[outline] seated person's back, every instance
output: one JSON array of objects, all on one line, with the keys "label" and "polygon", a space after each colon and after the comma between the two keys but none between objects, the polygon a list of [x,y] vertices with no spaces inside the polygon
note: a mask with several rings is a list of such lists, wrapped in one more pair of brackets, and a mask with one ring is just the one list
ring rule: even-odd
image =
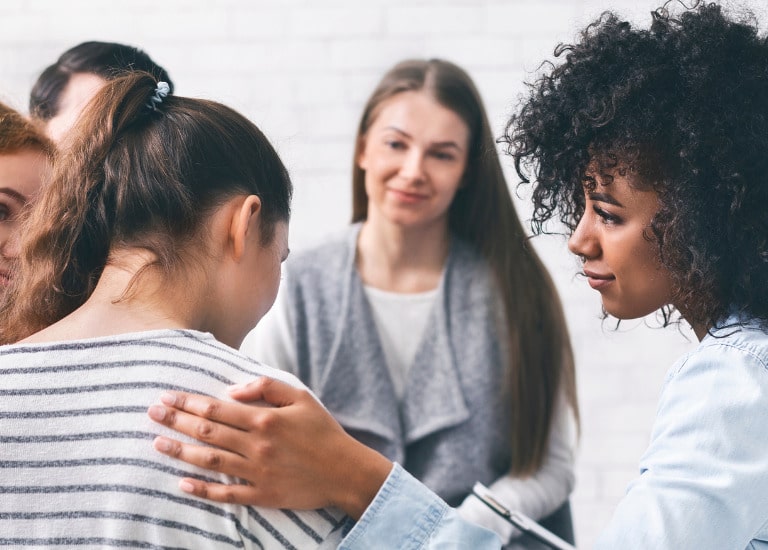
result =
[{"label": "seated person's back", "polygon": [[0,462],[5,482],[0,495],[0,533],[12,546],[48,545],[57,540],[62,546],[93,545],[140,547],[147,544],[185,548],[208,547],[312,548],[331,535],[330,548],[340,539],[341,512],[320,511],[294,512],[209,502],[183,493],[178,489],[178,476],[200,476],[227,484],[234,479],[185,466],[186,473],[179,470],[179,464],[152,449],[152,440],[164,429],[147,418],[146,411],[164,389],[197,392],[224,398],[228,384],[250,381],[255,373],[300,383],[278,371],[257,364],[215,340],[211,334],[196,331],[171,329],[61,342],[0,347],[0,386],[4,395],[0,401]]},{"label": "seated person's back", "polygon": [[55,160],[52,176],[28,216],[16,265],[6,278],[11,281],[0,303],[0,345],[0,383],[0,544],[21,547],[256,548],[333,548],[341,541],[345,516],[338,510],[288,511],[211,502],[186,494],[178,485],[179,475],[229,483],[238,481],[188,466],[184,471],[152,446],[163,429],[148,418],[147,409],[166,390],[186,391],[224,398],[227,385],[248,381],[260,373],[301,385],[296,379],[247,359],[234,349],[273,303],[280,278],[280,266],[288,252],[287,232],[292,186],[282,161],[257,127],[233,110],[213,102],[169,95],[170,87],[139,71],[107,82],[92,100]]}]

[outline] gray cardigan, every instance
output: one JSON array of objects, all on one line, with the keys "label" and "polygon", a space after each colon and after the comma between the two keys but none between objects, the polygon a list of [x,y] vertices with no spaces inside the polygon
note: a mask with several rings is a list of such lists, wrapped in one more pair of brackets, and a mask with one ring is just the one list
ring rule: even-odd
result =
[{"label": "gray cardigan", "polygon": [[396,397],[369,304],[355,265],[356,243],[360,225],[353,225],[339,238],[298,254],[290,261],[287,300],[297,347],[298,375],[314,391],[339,422],[355,438],[397,462],[452,505],[459,505],[477,480],[488,485],[510,470],[510,409],[506,390],[504,350],[499,342],[498,299],[487,263],[467,244],[453,238],[438,297],[408,375],[405,392],[401,403]]}]

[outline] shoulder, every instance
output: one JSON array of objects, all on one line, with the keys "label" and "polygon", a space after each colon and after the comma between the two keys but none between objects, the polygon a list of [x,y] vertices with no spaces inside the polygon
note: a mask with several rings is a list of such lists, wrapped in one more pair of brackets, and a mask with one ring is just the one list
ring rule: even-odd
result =
[{"label": "shoulder", "polygon": [[[768,425],[764,420],[768,414],[768,373],[765,362],[768,337],[765,333],[746,325],[707,336],[695,350],[673,365],[662,393],[650,443],[640,462],[642,476],[633,481],[612,522],[601,547],[616,547],[638,535],[637,520],[642,517],[643,536],[664,537],[667,547],[696,547],[719,548],[732,547],[736,536],[748,541],[766,521],[765,511],[768,507],[768,480],[764,459],[768,451]],[[714,525],[729,525],[729,530],[715,529]]]},{"label": "shoulder", "polygon": [[738,370],[751,370],[753,376],[765,379],[768,384],[768,333],[756,323],[746,321],[740,325],[728,323],[705,337],[697,348],[682,358],[675,366],[670,374],[671,378],[687,374],[693,370],[716,369],[724,373],[733,373]]},{"label": "shoulder", "polygon": [[269,366],[250,357],[243,352],[230,347],[216,339],[210,334],[191,331],[183,331],[190,347],[197,350],[199,354],[211,358],[203,362],[210,369],[210,361],[217,361],[216,370],[224,375],[227,379],[226,384],[250,382],[254,376],[263,376],[279,380],[287,384],[300,389],[307,389],[305,385],[296,377],[288,372]]},{"label": "shoulder", "polygon": [[476,301],[494,300],[497,295],[497,288],[493,278],[490,264],[477,248],[470,243],[457,237],[453,237],[445,274],[448,291],[453,293],[458,292],[463,295],[469,300]]},{"label": "shoulder", "polygon": [[454,235],[451,242],[450,259],[453,263],[460,266],[475,267],[480,267],[488,265],[486,261],[476,246],[460,237]]},{"label": "shoulder", "polygon": [[458,237],[454,236],[452,238],[450,252],[447,264],[447,270],[454,276],[460,278],[465,278],[471,281],[482,280],[488,277],[491,271],[489,263],[477,248],[471,243]]},{"label": "shoulder", "polygon": [[741,429],[758,433],[768,442],[768,426],[761,422],[757,425],[748,419],[753,418],[764,418],[768,413],[768,334],[755,326],[746,325],[727,328],[706,336],[697,348],[679,360],[670,371],[661,395],[659,414],[669,422],[675,423],[687,417],[691,423],[706,426],[711,430],[729,434],[735,438]]},{"label": "shoulder", "polygon": [[761,366],[768,374],[768,331],[755,320],[745,320],[741,325],[726,324],[704,339],[701,344],[700,349],[702,353],[730,353],[748,358]]}]

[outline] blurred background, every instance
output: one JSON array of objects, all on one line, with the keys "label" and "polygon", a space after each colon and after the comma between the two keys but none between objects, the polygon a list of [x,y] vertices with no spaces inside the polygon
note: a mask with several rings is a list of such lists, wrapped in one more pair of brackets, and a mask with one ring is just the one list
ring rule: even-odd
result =
[{"label": "blurred background", "polygon": [[[295,190],[290,245],[296,251],[347,225],[351,214],[351,176],[353,139],[363,104],[383,72],[400,59],[416,57],[442,57],[463,66],[473,77],[483,97],[496,134],[500,134],[538,68],[558,43],[574,41],[579,30],[609,8],[646,28],[661,0],[188,0],[105,2],[93,0],[3,0],[0,4],[0,99],[26,113],[29,90],[39,73],[69,47],[86,40],[116,41],[140,47],[169,71],[179,95],[210,98],[225,103],[251,118],[272,140],[292,174]],[[631,480],[637,473],[637,463],[648,441],[658,395],[668,368],[678,356],[693,348],[696,340],[686,326],[661,329],[656,317],[620,324],[602,318],[598,295],[576,276],[578,264],[568,252],[563,236],[547,235],[532,240],[553,275],[564,302],[576,355],[582,426],[576,486],[572,499],[578,546],[589,549]],[[520,188],[509,158],[502,159],[523,220],[530,218],[527,189]],[[737,12],[752,10],[765,27],[767,9],[764,0],[746,0],[725,5]]]}]

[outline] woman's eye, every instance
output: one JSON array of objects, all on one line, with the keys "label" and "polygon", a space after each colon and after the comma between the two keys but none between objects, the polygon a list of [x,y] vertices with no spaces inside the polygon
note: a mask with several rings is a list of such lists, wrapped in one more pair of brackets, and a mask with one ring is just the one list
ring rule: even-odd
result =
[{"label": "woman's eye", "polygon": [[405,148],[405,144],[400,141],[396,141],[392,140],[394,141],[389,141],[385,142],[387,146],[391,149],[396,150],[404,150]]},{"label": "woman's eye", "polygon": [[433,153],[433,156],[439,160],[454,160],[455,157],[454,157],[453,153],[441,151],[437,151]]},{"label": "woman's eye", "polygon": [[608,224],[617,225],[622,222],[621,218],[610,213],[595,205],[593,206],[593,210],[601,219],[603,223]]},{"label": "woman's eye", "polygon": [[0,222],[6,221],[10,219],[11,216],[10,211],[8,207],[0,204]]}]

